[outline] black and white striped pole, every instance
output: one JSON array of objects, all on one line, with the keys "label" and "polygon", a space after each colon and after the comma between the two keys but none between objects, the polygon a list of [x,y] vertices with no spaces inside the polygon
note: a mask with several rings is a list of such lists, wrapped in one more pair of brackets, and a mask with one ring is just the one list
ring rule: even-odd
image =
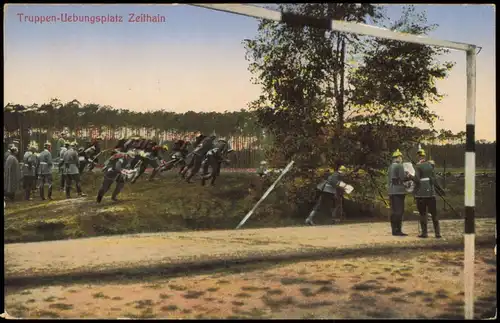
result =
[{"label": "black and white striped pole", "polygon": [[473,319],[474,264],[475,238],[474,234],[475,182],[475,140],[474,136],[476,91],[476,51],[478,47],[474,45],[430,38],[430,37],[397,32],[384,28],[372,26],[366,24],[297,15],[297,14],[281,12],[246,4],[188,4],[195,6],[261,19],[265,19],[284,23],[295,26],[308,26],[333,31],[364,35],[399,41],[458,50],[466,52],[467,66],[466,70],[467,84],[466,129],[467,136],[465,158],[465,191],[464,195],[465,213],[464,252],[464,283],[465,305],[465,319]]},{"label": "black and white striped pole", "polygon": [[476,101],[476,53],[475,48],[466,52],[467,95],[466,108],[466,134],[465,157],[465,190],[464,195],[465,217],[464,240],[464,285],[465,307],[465,319],[473,319],[474,307],[474,269],[475,247],[475,146],[475,123]]}]

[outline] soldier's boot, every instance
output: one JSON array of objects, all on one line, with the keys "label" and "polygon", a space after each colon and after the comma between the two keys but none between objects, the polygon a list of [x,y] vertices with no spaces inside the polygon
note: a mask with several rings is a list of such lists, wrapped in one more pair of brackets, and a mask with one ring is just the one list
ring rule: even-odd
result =
[{"label": "soldier's boot", "polygon": [[42,183],[41,182],[38,188],[39,190],[40,198],[43,200],[45,200],[44,188],[44,184]]},{"label": "soldier's boot", "polygon": [[441,238],[442,237],[440,233],[440,225],[438,220],[434,220],[433,223],[435,233],[435,237],[437,238]]},{"label": "soldier's boot", "polygon": [[68,184],[65,189],[66,197],[67,199],[71,198],[71,188]]},{"label": "soldier's boot", "polygon": [[97,203],[101,203],[102,199],[103,199],[103,195],[105,195],[100,191],[99,190],[96,200]]},{"label": "soldier's boot", "polygon": [[427,219],[421,219],[424,217],[421,217],[420,224],[422,232],[421,233],[418,237],[421,238],[427,238],[428,236],[428,224],[426,220]]},{"label": "soldier's boot", "polygon": [[117,197],[118,195],[121,191],[124,185],[123,183],[117,183],[115,188],[112,194],[112,200],[114,201],[118,201]]},{"label": "soldier's boot", "polygon": [[52,200],[52,186],[50,183],[48,186],[48,199],[51,200]]},{"label": "soldier's boot", "polygon": [[148,180],[151,181],[152,181],[158,172],[159,172],[160,168],[161,167],[158,167],[154,169],[153,170]]},{"label": "soldier's boot", "polygon": [[32,200],[30,194],[31,196],[31,188],[27,188],[26,190],[25,188],[25,200],[29,201]]},{"label": "soldier's boot", "polygon": [[63,192],[65,191],[65,175],[61,174],[60,185],[60,191]]},{"label": "soldier's boot", "polygon": [[306,225],[315,225],[314,221],[313,223],[313,218],[316,214],[316,210],[313,210],[306,219],[305,222]]},{"label": "soldier's boot", "polygon": [[185,179],[187,183],[192,183],[191,180],[191,179],[194,175],[194,173],[190,170],[189,170],[186,175],[185,178]]},{"label": "soldier's boot", "polygon": [[398,221],[397,226],[398,236],[408,236],[408,234],[402,232],[402,221]]},{"label": "soldier's boot", "polygon": [[392,235],[395,235],[393,236],[397,235],[398,231],[397,233],[397,227],[396,220],[395,222],[392,218],[390,222],[391,226]]},{"label": "soldier's boot", "polygon": [[77,193],[79,197],[85,197],[88,196],[84,193],[82,191],[80,182],[77,182],[76,185]]},{"label": "soldier's boot", "polygon": [[211,186],[215,186],[215,183],[217,176],[213,176],[215,177],[212,177],[212,179],[210,183]]},{"label": "soldier's boot", "polygon": [[336,224],[340,223],[340,218],[337,213],[339,213],[339,209],[340,208],[337,207],[333,208],[331,212],[332,216],[332,224]]}]

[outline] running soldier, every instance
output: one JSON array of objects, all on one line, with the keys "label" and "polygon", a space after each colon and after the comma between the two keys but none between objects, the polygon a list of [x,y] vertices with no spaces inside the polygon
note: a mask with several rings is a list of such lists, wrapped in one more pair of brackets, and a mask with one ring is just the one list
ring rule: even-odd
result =
[{"label": "running soldier", "polygon": [[161,152],[164,150],[168,150],[168,145],[160,146],[155,142],[151,141],[146,144],[145,153],[140,158],[141,163],[139,167],[139,170],[136,176],[132,179],[131,184],[135,183],[140,176],[144,173],[148,166],[152,166],[153,170],[148,180],[151,181],[158,172],[160,164],[161,156]]},{"label": "running soldier", "polygon": [[183,171],[182,175],[185,176],[186,182],[191,183],[191,178],[197,174],[201,167],[206,154],[214,147],[215,136],[211,135],[213,136],[203,138],[198,146],[193,150],[192,155],[192,159],[189,164],[187,168]]},{"label": "running soldier", "polygon": [[333,224],[338,223],[343,213],[342,205],[344,190],[341,186],[342,180],[346,172],[346,168],[343,165],[335,167],[338,169],[333,174],[329,174],[325,180],[317,186],[319,193],[319,198],[312,211],[306,219],[304,224],[311,225],[315,225],[313,219],[321,210],[324,204],[326,203],[332,217]]},{"label": "running soldier", "polygon": [[51,151],[51,143],[47,141],[44,145],[44,150],[40,153],[38,157],[39,161],[38,176],[39,182],[39,186],[38,186],[41,199],[45,200],[44,188],[46,183],[48,186],[48,199],[52,201],[52,167],[53,167]]},{"label": "running soldier", "polygon": [[32,191],[36,188],[37,170],[38,164],[38,158],[36,152],[38,150],[38,146],[36,142],[32,141],[31,142],[28,147],[28,151],[24,154],[23,159],[23,166],[22,170],[23,174],[23,187],[25,194],[25,200],[32,200],[31,195]]},{"label": "running soldier", "polygon": [[78,196],[82,197],[87,195],[82,192],[80,181],[79,166],[79,161],[78,154],[75,148],[77,144],[75,141],[69,144],[69,149],[64,153],[63,160],[64,166],[63,173],[66,178],[65,180],[66,182],[65,191],[67,199],[71,198],[71,185],[74,180],[75,184]]},{"label": "running soldier", "polygon": [[[187,161],[186,160],[185,166],[183,166],[179,172],[179,173],[184,179],[188,170],[194,166],[195,159],[193,154],[194,150],[190,153],[191,158]],[[198,132],[196,136],[194,141],[193,146],[196,149],[207,136],[204,135],[200,132]]]},{"label": "running soldier", "polygon": [[104,179],[102,184],[98,192],[97,199],[96,198],[97,203],[101,203],[102,199],[109,189],[114,182],[116,182],[115,188],[112,194],[112,200],[117,202],[117,197],[123,188],[125,183],[125,174],[122,173],[125,171],[128,163],[132,160],[134,154],[130,153],[129,154],[119,152],[121,153],[115,153],[107,162],[103,169]]},{"label": "running soldier", "polygon": [[176,166],[179,166],[179,175],[186,165],[186,160],[189,154],[188,149],[190,145],[190,141],[178,140],[173,144],[172,150],[173,152],[171,156],[169,161],[164,161],[160,167],[160,172],[167,171],[171,169]]},{"label": "running soldier", "polygon": [[[223,162],[229,163],[228,154],[233,151],[230,147],[229,143],[224,140],[220,139],[214,144],[214,148],[208,151],[202,165],[203,169],[202,184],[204,187],[206,180],[211,179],[211,185],[214,186],[215,180],[220,174],[221,166]],[[211,168],[211,173],[207,172],[209,167]]]}]

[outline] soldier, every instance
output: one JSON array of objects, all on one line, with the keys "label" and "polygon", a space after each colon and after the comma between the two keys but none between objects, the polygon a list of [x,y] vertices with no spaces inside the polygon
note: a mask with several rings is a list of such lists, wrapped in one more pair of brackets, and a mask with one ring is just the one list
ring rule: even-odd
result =
[{"label": "soldier", "polygon": [[36,152],[38,150],[38,146],[35,141],[31,141],[28,147],[28,151],[24,154],[23,159],[23,169],[22,167],[23,175],[23,187],[25,194],[25,200],[31,200],[31,193],[36,186],[37,171],[38,163],[38,158]]},{"label": "soldier", "polygon": [[48,199],[52,201],[52,167],[53,165],[52,160],[52,156],[50,151],[51,149],[51,143],[47,141],[44,145],[44,150],[38,155],[39,161],[39,167],[38,171],[39,179],[39,191],[41,199],[45,201],[44,187],[46,182],[48,186]]},{"label": "soldier", "polygon": [[78,148],[77,152],[79,160],[79,167],[78,165],[79,170],[79,174],[82,175],[84,171],[85,168],[89,162],[87,155],[85,151],[85,148],[81,147],[79,148]]},{"label": "soldier", "polygon": [[[100,145],[100,141],[102,141],[102,138],[100,137],[95,137],[86,148],[86,151],[88,155],[89,153],[89,157],[94,158],[92,159],[97,158],[96,156],[100,154],[101,150]],[[94,161],[98,162],[97,159]]]},{"label": "soldier", "polygon": [[197,147],[193,150],[192,154],[192,159],[190,163],[187,168],[183,171],[182,175],[185,176],[186,182],[190,183],[191,178],[198,173],[201,167],[206,154],[213,148],[215,137],[213,134],[212,136],[203,138]]},{"label": "soldier", "polygon": [[418,211],[420,215],[420,223],[422,230],[421,234],[417,237],[424,238],[428,238],[428,213],[431,214],[436,239],[437,238],[441,238],[439,221],[437,215],[437,209],[435,193],[435,187],[437,184],[434,171],[434,165],[430,161],[426,161],[424,149],[419,149],[417,153],[419,160],[416,166],[415,172],[415,176],[408,175],[415,183],[416,185],[414,193]]},{"label": "soldier", "polygon": [[403,182],[407,180],[402,162],[402,153],[397,149],[392,156],[393,160],[388,169],[388,191],[390,200],[391,212],[391,220],[392,235],[397,236],[406,236],[408,235],[402,232],[402,225],[404,210],[404,205],[406,193],[406,189]]},{"label": "soldier", "polygon": [[58,166],[60,177],[60,191],[64,191],[65,189],[65,184],[66,176],[65,176],[63,171],[64,159],[64,153],[68,150],[69,146],[69,141],[66,141],[62,140],[61,143],[62,145],[59,152],[59,162]]},{"label": "soldier", "polygon": [[[194,166],[195,159],[194,156],[194,150],[190,153],[191,157],[184,166],[180,169],[179,174],[184,178],[188,170]],[[194,148],[196,149],[207,136],[203,135],[200,131],[196,135],[193,145]]]},{"label": "soldier", "polygon": [[261,161],[260,164],[259,168],[257,168],[256,172],[258,176],[262,177],[261,178],[265,176],[269,173],[269,171],[267,167],[267,161],[263,160],[265,161]]},{"label": "soldier", "polygon": [[[211,185],[214,186],[215,180],[220,174],[221,166],[223,162],[230,163],[226,156],[233,151],[230,147],[229,143],[225,140],[219,139],[214,145],[214,147],[206,153],[206,156],[202,164],[203,169],[202,182],[203,187],[206,181],[211,178]],[[208,168],[211,167],[211,173],[208,173]]]},{"label": "soldier", "polygon": [[18,148],[14,145],[9,146],[9,153],[5,161],[4,168],[4,196],[8,198],[12,201],[16,200],[15,199],[15,194],[18,188],[20,180],[20,171],[19,162],[17,158]]},{"label": "soldier", "polygon": [[119,152],[114,154],[107,162],[103,169],[104,175],[104,179],[100,189],[99,189],[96,201],[99,203],[103,200],[102,199],[113,183],[116,182],[115,189],[112,194],[112,200],[117,202],[117,197],[123,187],[125,183],[125,176],[127,176],[123,174],[128,163],[132,160],[134,156],[131,152],[127,153],[123,153]]},{"label": "soldier", "polygon": [[333,174],[329,174],[326,180],[318,185],[317,188],[320,194],[319,198],[310,214],[306,220],[305,219],[305,224],[314,225],[313,219],[315,215],[319,212],[323,204],[326,203],[328,204],[332,217],[333,223],[337,223],[342,215],[342,200],[344,192],[343,188],[340,185],[347,169],[341,165],[336,167],[337,169]]},{"label": "soldier", "polygon": [[168,150],[168,145],[160,146],[155,143],[157,142],[151,142],[147,144],[145,154],[141,160],[142,160],[139,170],[136,176],[132,179],[131,184],[135,183],[140,176],[144,173],[148,166],[152,166],[153,170],[148,180],[151,181],[157,173],[159,169],[161,157],[161,152],[164,150]]},{"label": "soldier", "polygon": [[65,178],[66,184],[65,188],[66,196],[69,199],[71,196],[71,187],[72,181],[75,181],[75,184],[78,196],[80,197],[87,196],[82,191],[80,183],[79,165],[79,161],[78,154],[75,148],[77,144],[75,140],[74,142],[70,143],[69,148],[64,154],[63,159],[64,167],[63,171]]}]

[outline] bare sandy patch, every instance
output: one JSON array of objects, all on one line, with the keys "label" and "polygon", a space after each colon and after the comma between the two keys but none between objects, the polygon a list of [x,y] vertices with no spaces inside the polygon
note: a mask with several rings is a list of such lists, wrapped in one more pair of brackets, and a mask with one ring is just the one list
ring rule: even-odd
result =
[{"label": "bare sandy patch", "polygon": [[[7,312],[14,317],[33,318],[188,318],[420,318],[463,318],[463,279],[462,274],[463,252],[415,252],[401,257],[366,257],[348,259],[301,262],[292,264],[277,265],[271,268],[238,273],[226,273],[222,272],[152,281],[142,283],[62,286],[55,286],[7,292],[6,300]],[[496,257],[491,249],[479,249],[476,254],[476,315],[484,318],[496,305]]]}]

